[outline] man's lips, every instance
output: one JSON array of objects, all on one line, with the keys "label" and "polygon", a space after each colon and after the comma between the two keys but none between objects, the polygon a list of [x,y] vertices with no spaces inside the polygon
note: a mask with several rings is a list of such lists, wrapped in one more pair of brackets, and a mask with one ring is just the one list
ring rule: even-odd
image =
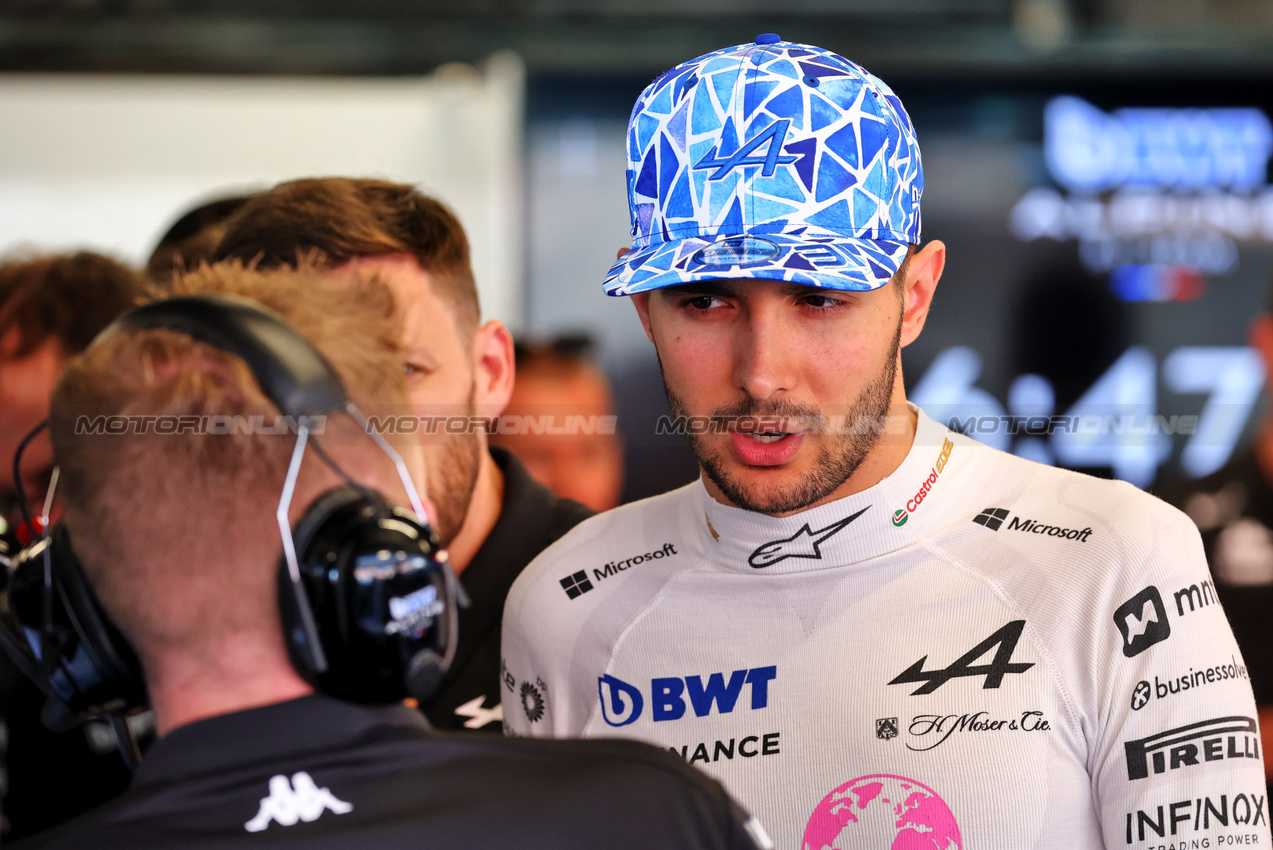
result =
[{"label": "man's lips", "polygon": [[805,434],[801,432],[784,432],[774,431],[752,432],[730,431],[729,436],[730,448],[736,460],[748,466],[779,466],[790,462],[798,452],[804,442]]}]

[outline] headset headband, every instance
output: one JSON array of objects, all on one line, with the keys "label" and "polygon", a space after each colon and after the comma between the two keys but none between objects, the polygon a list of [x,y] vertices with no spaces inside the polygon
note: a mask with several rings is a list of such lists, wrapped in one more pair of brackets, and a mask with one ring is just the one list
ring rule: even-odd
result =
[{"label": "headset headband", "polygon": [[296,417],[321,415],[347,406],[347,399],[340,380],[328,362],[309,342],[272,310],[248,299],[226,295],[178,297],[146,305],[123,316],[100,333],[94,344],[116,332],[164,329],[184,333],[242,358],[256,377],[264,393],[284,415]]}]

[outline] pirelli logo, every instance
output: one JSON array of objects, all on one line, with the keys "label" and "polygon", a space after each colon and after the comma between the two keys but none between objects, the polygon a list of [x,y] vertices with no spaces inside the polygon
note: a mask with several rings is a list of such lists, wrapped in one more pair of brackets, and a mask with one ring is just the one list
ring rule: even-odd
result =
[{"label": "pirelli logo", "polygon": [[1145,779],[1150,775],[1150,764],[1155,775],[1208,761],[1241,758],[1261,759],[1256,719],[1239,716],[1211,719],[1168,730],[1150,737],[1124,742],[1128,780]]}]

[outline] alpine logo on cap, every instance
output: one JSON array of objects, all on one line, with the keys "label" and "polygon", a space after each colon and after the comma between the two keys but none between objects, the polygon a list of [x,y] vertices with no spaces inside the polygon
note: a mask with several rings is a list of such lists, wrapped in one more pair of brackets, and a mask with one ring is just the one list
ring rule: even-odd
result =
[{"label": "alpine logo on cap", "polygon": [[[693,170],[716,168],[714,172],[706,177],[708,181],[720,180],[736,167],[750,165],[762,165],[761,176],[772,177],[778,164],[788,165],[797,161],[797,156],[781,156],[782,147],[791,124],[790,118],[775,121],[745,144],[737,152],[725,159],[717,159],[717,146],[713,145],[701,159],[693,166]],[[766,154],[762,157],[748,156],[765,144],[769,145]]]}]

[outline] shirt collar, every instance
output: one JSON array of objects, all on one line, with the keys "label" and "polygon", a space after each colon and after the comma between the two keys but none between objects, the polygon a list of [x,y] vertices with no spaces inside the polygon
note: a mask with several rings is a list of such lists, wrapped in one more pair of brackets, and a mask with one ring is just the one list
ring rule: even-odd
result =
[{"label": "shirt collar", "polygon": [[785,517],[775,517],[721,504],[710,496],[700,480],[695,487],[700,541],[710,560],[719,567],[754,574],[785,574],[854,564],[906,547],[925,536],[925,515],[936,515],[936,503],[951,486],[948,481],[962,454],[968,454],[967,443],[911,405],[918,418],[914,440],[900,467],[876,485],[853,495]]},{"label": "shirt collar", "polygon": [[428,724],[419,713],[400,704],[373,706],[356,705],[317,694],[288,701],[204,719],[177,728],[153,744],[144,756],[133,782],[134,787],[167,782],[196,773],[220,770],[237,764],[275,760],[312,752],[326,752],[384,726],[401,726],[427,731]]},{"label": "shirt collar", "polygon": [[500,447],[489,447],[490,455],[503,473],[503,495],[500,512],[494,525],[459,579],[470,600],[470,606],[459,611],[457,652],[445,681],[454,681],[465,669],[484,637],[500,626],[505,599],[513,582],[527,564],[552,542],[551,529],[559,500],[543,485],[532,478],[522,463],[510,452]]}]

